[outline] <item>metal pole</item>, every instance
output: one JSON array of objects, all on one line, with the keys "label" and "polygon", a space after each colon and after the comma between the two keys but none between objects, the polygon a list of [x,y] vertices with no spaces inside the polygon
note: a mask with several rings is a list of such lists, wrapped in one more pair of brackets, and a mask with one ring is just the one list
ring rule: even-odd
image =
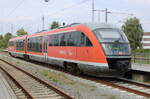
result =
[{"label": "metal pole", "polygon": [[45,20],[43,15],[42,20],[42,30],[44,30],[45,26],[44,20]]},{"label": "metal pole", "polygon": [[13,24],[11,24],[11,33],[13,33]]},{"label": "metal pole", "polygon": [[95,6],[94,1],[95,0],[92,0],[92,22],[94,22],[94,11],[95,7],[93,6]]},{"label": "metal pole", "polygon": [[106,7],[105,12],[106,12],[105,15],[105,21],[107,24],[108,20],[108,9]]},{"label": "metal pole", "polygon": [[100,24],[100,11],[98,11],[98,21]]}]

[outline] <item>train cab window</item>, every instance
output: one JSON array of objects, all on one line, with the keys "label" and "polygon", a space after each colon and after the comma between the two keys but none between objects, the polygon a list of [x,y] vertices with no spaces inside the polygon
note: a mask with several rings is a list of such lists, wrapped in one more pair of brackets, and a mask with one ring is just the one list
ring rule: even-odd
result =
[{"label": "train cab window", "polygon": [[128,42],[127,38],[126,40],[126,35],[125,37],[123,32],[122,34],[122,31],[118,29],[112,28],[99,28],[97,29],[96,29],[93,31],[100,43],[101,42],[108,42],[123,41]]}]

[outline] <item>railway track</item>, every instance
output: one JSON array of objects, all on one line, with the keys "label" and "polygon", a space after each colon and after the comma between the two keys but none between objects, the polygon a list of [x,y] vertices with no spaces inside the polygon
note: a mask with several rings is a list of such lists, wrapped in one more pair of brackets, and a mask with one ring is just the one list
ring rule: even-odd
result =
[{"label": "railway track", "polygon": [[[100,83],[105,85],[110,86],[114,88],[117,88],[123,90],[127,92],[134,93],[136,95],[137,95],[150,98],[150,85],[143,83],[138,82],[131,80],[123,78],[119,78],[113,77],[107,78],[103,77],[99,78],[95,77],[91,77],[86,75],[82,75],[77,77],[81,77],[81,78],[93,81],[97,83]],[[48,66],[45,64],[46,69],[47,68],[50,68],[55,70],[67,73],[69,72],[67,72],[63,70]],[[70,74],[72,75],[74,74],[69,73]],[[33,62],[34,64],[36,63],[34,62]],[[73,75],[75,76],[76,76],[78,75]]]},{"label": "railway track", "polygon": [[[127,79],[123,78],[115,77],[95,77],[87,75],[75,75],[71,73],[65,71],[65,70],[58,68],[60,69],[58,69],[54,67],[52,67],[45,65],[46,68],[48,68],[63,72],[71,74],[71,75],[81,77],[81,78],[93,81],[97,83],[99,83],[109,86],[123,90],[128,92],[133,93],[137,95],[150,98],[150,85],[143,83]],[[34,61],[33,63],[35,63]]]},{"label": "railway track", "polygon": [[133,93],[137,95],[139,95],[145,97],[150,98],[150,85],[142,83],[127,79],[123,78],[113,77],[108,78],[110,77],[106,78],[108,77],[103,77],[96,79],[98,78],[94,79],[96,78],[83,77],[86,79],[94,81],[98,83],[101,83],[106,85],[109,86],[123,90],[128,92]]},{"label": "railway track", "polygon": [[25,95],[26,96],[21,95],[23,96],[22,99],[74,99],[74,97],[65,92],[53,85],[51,85],[44,81],[25,71],[20,68],[19,68],[16,66],[11,64],[6,61],[0,59],[0,68],[12,79],[14,80],[16,84],[22,88],[20,89],[15,88],[14,90],[18,91],[18,94],[22,94],[21,90],[22,91],[23,91]]},{"label": "railway track", "polygon": [[13,90],[16,95],[18,99],[28,99],[28,95],[26,93],[21,87],[22,86],[20,86],[16,83],[14,79],[7,75],[4,71],[0,69],[0,71],[3,75]]},{"label": "railway track", "polygon": [[[67,73],[72,75],[75,76],[81,77],[81,78],[93,81],[97,83],[99,83],[109,86],[116,88],[132,93],[137,94],[135,95],[139,95],[141,96],[150,98],[150,85],[148,84],[143,83],[132,80],[126,79],[127,78],[112,77],[95,77],[87,75],[79,75],[73,74],[69,72],[66,72],[65,70],[58,68],[58,69],[54,67],[52,67],[45,65],[45,67],[59,71]],[[35,63],[34,61],[33,63]]]}]

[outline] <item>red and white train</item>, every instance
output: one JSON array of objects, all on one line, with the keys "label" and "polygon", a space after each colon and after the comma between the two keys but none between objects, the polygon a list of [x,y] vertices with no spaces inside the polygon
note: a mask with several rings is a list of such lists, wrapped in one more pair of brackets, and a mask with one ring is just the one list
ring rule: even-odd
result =
[{"label": "red and white train", "polygon": [[89,23],[85,23],[87,24],[74,24],[61,28],[53,30],[37,33],[29,35],[25,35],[20,37],[16,37],[9,40],[9,45],[8,49],[11,56],[34,60],[46,63],[52,64],[63,67],[72,72],[78,73],[82,72],[98,76],[104,75],[109,76],[117,74],[122,74],[131,69],[131,55],[130,46],[126,36],[121,30],[111,25],[107,24]]}]

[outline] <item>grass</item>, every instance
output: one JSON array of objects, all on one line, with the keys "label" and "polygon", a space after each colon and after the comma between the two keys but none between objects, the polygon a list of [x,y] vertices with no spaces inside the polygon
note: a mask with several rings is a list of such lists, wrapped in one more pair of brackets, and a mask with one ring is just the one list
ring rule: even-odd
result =
[{"label": "grass", "polygon": [[116,99],[116,96],[111,96],[113,95],[108,96],[107,94],[103,94],[100,96],[108,97],[108,99]]},{"label": "grass", "polygon": [[109,96],[109,99],[116,99],[116,96]]},{"label": "grass", "polygon": [[79,82],[73,81],[75,80],[70,79],[62,73],[59,73],[47,70],[41,70],[39,73],[45,76],[51,80],[52,81],[56,83],[58,83],[64,85],[71,85],[72,87],[72,85],[76,87],[78,91],[79,90],[86,91],[87,89],[85,88],[89,88],[90,91],[95,91],[96,90],[96,86],[92,85],[89,85],[85,83]]},{"label": "grass", "polygon": [[41,74],[47,77],[51,80],[57,83],[58,82],[64,84],[71,84],[71,85],[76,83],[74,81],[67,78],[63,73],[59,73],[53,72],[47,70],[43,70],[39,72],[41,73]]},{"label": "grass", "polygon": [[17,60],[17,64],[20,64],[19,60],[18,62]]}]

